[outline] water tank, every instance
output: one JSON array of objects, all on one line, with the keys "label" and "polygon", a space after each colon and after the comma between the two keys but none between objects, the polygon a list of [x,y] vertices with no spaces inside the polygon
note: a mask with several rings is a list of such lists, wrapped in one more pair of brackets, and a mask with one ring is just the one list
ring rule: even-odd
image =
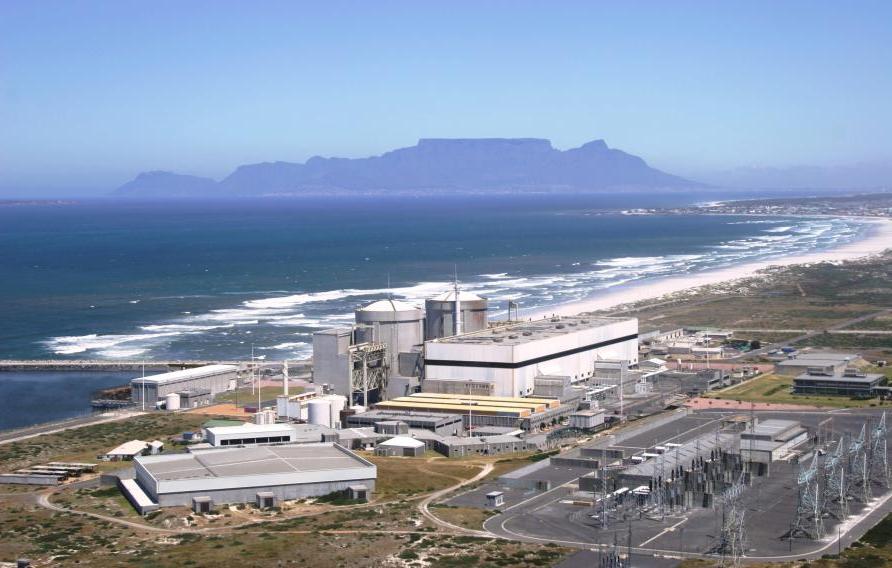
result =
[{"label": "water tank", "polygon": [[165,396],[165,405],[167,410],[180,410],[180,395],[176,393],[170,393]]},{"label": "water tank", "polygon": [[422,344],[424,339],[423,332],[424,313],[422,309],[406,302],[390,299],[373,302],[355,311],[355,319],[357,324],[367,326],[372,330],[370,339],[375,342],[384,343],[387,347],[387,359],[389,367],[394,373],[398,370],[398,360],[400,352],[410,352],[414,346]]},{"label": "water tank", "polygon": [[331,427],[332,423],[331,405],[331,401],[323,398],[310,400],[307,405],[308,409],[308,423]]},{"label": "water tank", "polygon": [[[425,301],[426,318],[425,323],[425,341],[454,335],[455,291],[449,291]],[[459,302],[461,314],[462,333],[477,331],[487,328],[487,320],[488,300],[470,292],[459,291]]]},{"label": "water tank", "polygon": [[330,401],[331,409],[331,415],[332,427],[338,426],[341,420],[341,412],[347,407],[347,397],[340,395],[326,395],[324,398]]}]

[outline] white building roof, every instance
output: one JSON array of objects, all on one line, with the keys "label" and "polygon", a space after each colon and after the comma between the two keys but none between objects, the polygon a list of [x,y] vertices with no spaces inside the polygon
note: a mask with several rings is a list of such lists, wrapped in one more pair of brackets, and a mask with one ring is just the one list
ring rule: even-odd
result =
[{"label": "white building roof", "polygon": [[520,345],[560,336],[568,336],[586,330],[596,329],[620,323],[634,322],[637,336],[637,321],[633,318],[624,318],[585,316],[565,316],[525,322],[441,338],[426,342],[426,345],[486,345],[509,346]]},{"label": "white building roof", "polygon": [[291,485],[312,483],[353,482],[376,478],[377,469],[375,465],[340,446],[330,443],[320,444],[265,446],[225,449],[192,453],[137,457],[135,461],[137,471],[144,471],[156,494],[200,492],[248,488],[267,488],[282,485]]},{"label": "white building roof", "polygon": [[154,384],[158,385],[162,384],[173,383],[185,380],[194,379],[237,371],[238,367],[234,365],[218,364],[212,364],[195,368],[187,369],[133,379],[132,381],[140,384],[144,381],[147,384]]},{"label": "white building roof", "polygon": [[413,438],[405,436],[397,436],[379,444],[379,446],[410,448],[418,448],[426,445],[422,442]]},{"label": "white building roof", "polygon": [[134,456],[139,454],[146,450],[150,443],[139,440],[131,440],[133,441],[126,442],[109,451],[106,455],[117,455]]},{"label": "white building roof", "polygon": [[[444,302],[455,302],[455,290],[451,290],[431,298],[429,300]],[[459,293],[459,302],[472,301],[480,301],[484,299],[471,292],[461,290]]]},{"label": "white building roof", "polygon": [[279,433],[291,433],[296,429],[291,425],[283,423],[263,424],[245,423],[238,426],[223,426],[207,428],[207,431],[216,436],[235,434],[240,434]]},{"label": "white building roof", "polygon": [[384,300],[380,300],[359,308],[359,311],[368,312],[387,312],[410,311],[418,310],[418,307],[402,301],[391,299],[386,299]]}]

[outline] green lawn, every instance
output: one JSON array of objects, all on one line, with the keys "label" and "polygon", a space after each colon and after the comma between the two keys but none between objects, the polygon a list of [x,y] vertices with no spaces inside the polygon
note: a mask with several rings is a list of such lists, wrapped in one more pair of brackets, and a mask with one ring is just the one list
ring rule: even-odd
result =
[{"label": "green lawn", "polygon": [[879,399],[863,400],[855,400],[844,396],[796,395],[792,394],[793,377],[789,377],[777,375],[768,375],[745,382],[737,386],[707,395],[711,398],[763,403],[782,404],[793,404],[834,408],[875,406],[880,405]]}]

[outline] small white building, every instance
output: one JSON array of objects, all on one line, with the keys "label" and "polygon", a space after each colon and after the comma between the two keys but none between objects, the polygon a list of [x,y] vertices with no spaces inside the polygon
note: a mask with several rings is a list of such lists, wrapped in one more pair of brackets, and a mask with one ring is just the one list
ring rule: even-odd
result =
[{"label": "small white building", "polygon": [[604,423],[605,419],[605,411],[602,409],[593,409],[591,410],[586,410],[578,411],[570,415],[570,427],[585,430],[596,428]]},{"label": "small white building", "polygon": [[123,443],[104,454],[98,457],[106,461],[127,461],[132,460],[136,457],[149,453],[151,444],[148,442],[140,440],[133,440]]},{"label": "small white building", "polygon": [[425,443],[417,439],[406,436],[397,436],[379,444],[375,449],[375,454],[380,456],[401,457],[423,457],[426,447]]},{"label": "small white building", "polygon": [[279,423],[267,424],[244,423],[238,426],[228,426],[210,427],[206,429],[206,441],[213,446],[243,446],[262,445],[293,442],[297,441],[296,430],[292,425]]}]

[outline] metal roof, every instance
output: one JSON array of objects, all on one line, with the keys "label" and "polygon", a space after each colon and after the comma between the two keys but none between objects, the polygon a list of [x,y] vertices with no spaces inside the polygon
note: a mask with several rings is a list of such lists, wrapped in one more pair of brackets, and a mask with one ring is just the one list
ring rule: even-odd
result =
[{"label": "metal roof", "polygon": [[207,450],[193,453],[138,457],[137,462],[157,481],[219,478],[281,474],[297,474],[329,470],[374,467],[367,461],[339,446],[329,443],[318,444],[243,447],[227,449]]},{"label": "metal roof", "polygon": [[413,448],[417,448],[425,446],[425,443],[419,440],[406,436],[397,436],[379,444],[379,446]]},{"label": "metal roof", "polygon": [[232,372],[237,372],[238,367],[234,365],[218,364],[204,366],[143,377],[134,378],[131,382],[159,385],[193,379],[197,379]]},{"label": "metal roof", "polygon": [[869,385],[884,378],[884,375],[878,374],[865,374],[862,376],[857,376],[835,375],[831,376],[823,375],[813,375],[805,373],[795,377],[794,382],[799,381],[829,382],[838,383],[865,384]]},{"label": "metal roof", "polygon": [[133,440],[124,443],[107,452],[106,455],[126,455],[131,456],[136,455],[146,450],[150,443],[140,440]]},{"label": "metal roof", "polygon": [[[454,290],[451,290],[428,299],[428,300],[443,302],[455,302],[455,294]],[[483,298],[471,292],[461,290],[459,293],[459,302],[482,301]]]},{"label": "metal roof", "polygon": [[388,312],[411,311],[416,311],[421,308],[406,302],[392,299],[385,299],[373,302],[358,309],[358,311],[369,312]]},{"label": "metal roof", "polygon": [[205,429],[217,436],[232,434],[249,434],[251,435],[263,433],[291,433],[296,430],[292,425],[283,423],[265,424],[260,425],[252,423],[246,422],[237,426],[227,426],[209,427]]},{"label": "metal roof", "polygon": [[635,320],[632,318],[614,318],[590,316],[563,316],[501,326],[489,329],[432,340],[429,342],[451,344],[517,345],[557,336],[570,334],[586,329],[594,329],[613,324]]}]

